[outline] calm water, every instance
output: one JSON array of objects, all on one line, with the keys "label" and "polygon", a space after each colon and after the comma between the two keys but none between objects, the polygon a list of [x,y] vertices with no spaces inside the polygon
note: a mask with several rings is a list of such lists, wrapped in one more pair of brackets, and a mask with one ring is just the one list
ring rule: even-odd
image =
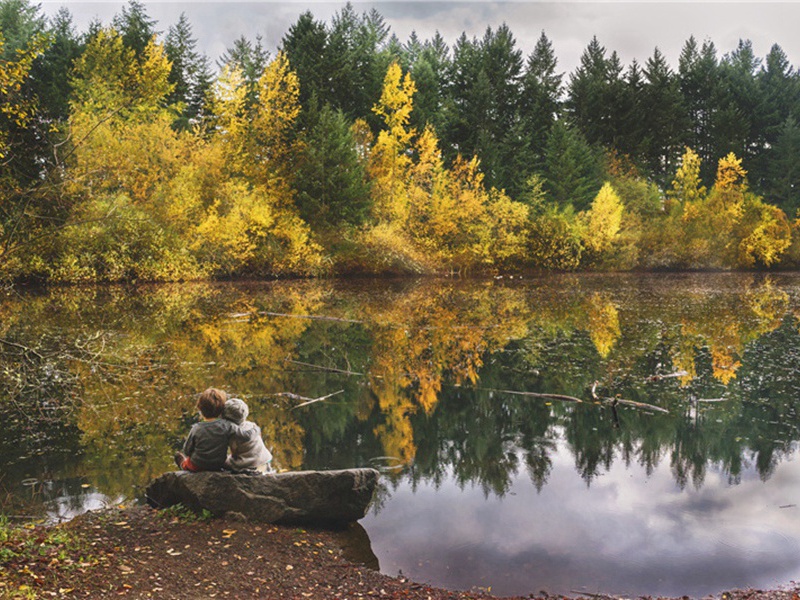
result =
[{"label": "calm water", "polygon": [[[489,588],[499,594],[595,592],[700,596],[736,586],[772,587],[800,579],[800,420],[800,276],[706,275],[566,276],[524,280],[308,282],[55,289],[44,292],[15,291],[0,298],[0,419],[0,512],[63,519],[100,506],[138,501],[150,479],[173,466],[171,457],[193,423],[194,394],[212,384],[247,400],[281,469],[376,467],[382,471],[382,485],[372,510],[362,522],[383,572],[451,588]],[[298,407],[302,401],[332,394],[327,400]]]}]

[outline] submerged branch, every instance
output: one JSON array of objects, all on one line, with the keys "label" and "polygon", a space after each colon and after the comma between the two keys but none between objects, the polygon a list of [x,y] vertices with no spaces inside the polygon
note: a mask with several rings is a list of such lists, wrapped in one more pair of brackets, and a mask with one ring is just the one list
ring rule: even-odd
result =
[{"label": "submerged branch", "polygon": [[273,394],[273,396],[284,397],[296,400],[301,400],[304,401],[300,404],[294,406],[289,410],[292,410],[315,403],[320,402],[339,394],[344,393],[344,389],[316,398],[310,398],[289,392],[284,392]]},{"label": "submerged branch", "polygon": [[624,399],[618,397],[608,398],[602,398],[595,393],[599,382],[595,381],[592,386],[591,391],[592,397],[598,402],[614,407],[618,405],[623,405],[662,413],[669,414],[668,410],[658,406],[646,403]]},{"label": "submerged branch", "polygon": [[579,403],[584,403],[581,399],[571,396],[558,394],[538,393],[524,391],[488,388],[474,388],[479,390],[486,391],[531,397],[564,401]]},{"label": "submerged branch", "polygon": [[292,318],[328,321],[358,324],[364,323],[363,321],[320,315],[304,315],[281,313],[263,311],[259,311],[256,313],[237,313],[230,315],[233,318],[239,318],[251,314],[255,314],[264,316]]},{"label": "submerged branch", "polygon": [[318,370],[336,373],[353,376],[365,376],[365,374],[348,370],[344,370],[332,367],[327,367],[320,365],[293,360],[287,358],[286,362],[297,365],[301,366],[310,367]]}]

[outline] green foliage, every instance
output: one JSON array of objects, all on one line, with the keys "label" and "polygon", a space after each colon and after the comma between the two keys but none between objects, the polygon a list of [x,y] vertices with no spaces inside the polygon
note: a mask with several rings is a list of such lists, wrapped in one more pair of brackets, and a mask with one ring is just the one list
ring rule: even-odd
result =
[{"label": "green foliage", "polygon": [[183,523],[207,522],[214,518],[212,513],[206,509],[202,509],[199,513],[192,510],[181,503],[177,503],[159,511],[159,516],[166,519],[177,520]]},{"label": "green foliage", "polygon": [[[71,571],[96,565],[100,561],[93,555],[91,545],[85,540],[76,536],[62,527],[47,527],[30,524],[19,526],[13,526],[5,515],[0,514],[0,570],[18,573],[25,571],[30,574],[32,569]],[[24,592],[28,587],[23,584],[17,589]]]},{"label": "green foliage", "polygon": [[596,150],[591,147],[579,132],[559,121],[553,125],[549,134],[546,148],[544,176],[548,193],[552,201],[563,207],[570,205],[579,211],[587,209],[602,185],[600,158]]},{"label": "green foliage", "polygon": [[369,187],[366,178],[365,166],[358,153],[351,125],[342,112],[325,105],[321,111],[305,118],[311,125],[301,140],[302,147],[300,160],[295,178],[296,199],[300,216],[315,228],[336,227],[343,223],[360,226],[369,212]]}]

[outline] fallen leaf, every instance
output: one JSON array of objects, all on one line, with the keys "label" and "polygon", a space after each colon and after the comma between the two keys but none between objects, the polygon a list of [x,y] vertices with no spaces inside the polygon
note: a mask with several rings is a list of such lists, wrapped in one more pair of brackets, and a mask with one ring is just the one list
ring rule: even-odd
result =
[{"label": "fallen leaf", "polygon": [[236,533],[237,533],[237,530],[228,529],[224,529],[226,530],[223,530],[223,538],[229,538]]},{"label": "fallen leaf", "polygon": [[288,571],[293,570],[294,567],[291,565],[286,565],[286,570]]}]

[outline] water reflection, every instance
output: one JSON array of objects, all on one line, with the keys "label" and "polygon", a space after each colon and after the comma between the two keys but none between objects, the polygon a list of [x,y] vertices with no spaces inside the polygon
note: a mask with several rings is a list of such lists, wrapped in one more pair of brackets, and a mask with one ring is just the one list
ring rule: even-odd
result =
[{"label": "water reflection", "polygon": [[[796,508],[748,513],[755,498],[762,506],[784,506],[800,433],[797,416],[800,381],[799,277],[724,275],[568,276],[523,282],[447,281],[308,282],[60,289],[0,299],[0,410],[7,426],[0,441],[0,489],[8,499],[2,510],[46,511],[47,502],[62,503],[70,514],[103,503],[135,499],[153,476],[172,468],[171,456],[192,423],[193,394],[212,384],[246,398],[282,469],[375,466],[383,471],[384,486],[366,526],[383,569],[455,587],[488,586],[510,593],[537,591],[568,592],[579,584],[622,593],[667,593],[658,581],[687,570],[680,584],[712,592],[762,572],[759,582],[786,581],[800,574],[800,561],[786,557],[786,545],[796,545],[800,532],[785,523]],[[22,483],[33,478],[60,494],[34,497]],[[340,391],[325,401],[297,407],[300,398],[316,399]],[[92,489],[69,489],[78,480]]]}]

